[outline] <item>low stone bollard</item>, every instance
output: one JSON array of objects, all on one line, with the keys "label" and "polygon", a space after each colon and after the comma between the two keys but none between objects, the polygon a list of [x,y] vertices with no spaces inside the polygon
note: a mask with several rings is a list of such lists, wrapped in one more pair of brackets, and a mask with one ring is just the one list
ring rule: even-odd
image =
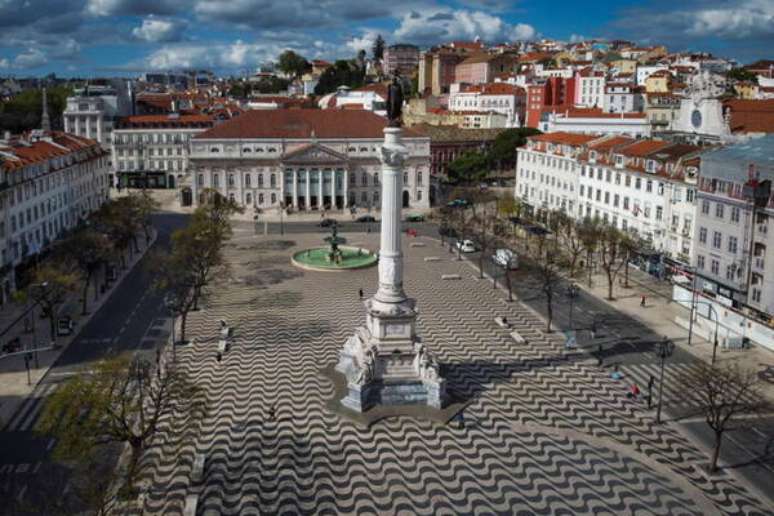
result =
[{"label": "low stone bollard", "polygon": [[191,480],[194,482],[201,482],[203,478],[205,458],[205,455],[197,452],[194,456],[194,460],[191,475]]},{"label": "low stone bollard", "polygon": [[462,277],[458,274],[443,274],[441,277],[442,280],[460,280]]},{"label": "low stone bollard", "polygon": [[185,516],[196,516],[198,503],[198,495],[193,494],[186,496],[183,514]]},{"label": "low stone bollard", "polygon": [[514,341],[518,344],[526,344],[526,340],[516,331],[514,331],[510,333],[510,335]]}]

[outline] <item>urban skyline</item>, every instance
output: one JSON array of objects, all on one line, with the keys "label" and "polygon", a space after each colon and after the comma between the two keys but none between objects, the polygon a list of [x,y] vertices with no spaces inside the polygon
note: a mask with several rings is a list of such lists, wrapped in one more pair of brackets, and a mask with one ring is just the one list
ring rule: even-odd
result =
[{"label": "urban skyline", "polygon": [[530,0],[514,3],[493,0],[436,2],[420,0],[399,0],[388,5],[359,4],[348,0],[333,0],[326,3],[297,1],[274,3],[255,0],[128,1],[120,0],[25,0],[21,7],[13,1],[0,2],[0,75],[30,76],[54,73],[63,76],[131,75],[144,71],[205,68],[224,74],[251,71],[290,48],[310,58],[332,59],[353,57],[359,49],[369,49],[378,33],[389,43],[410,43],[425,47],[456,39],[471,40],[477,37],[492,44],[547,37],[567,41],[596,38],[609,39],[623,38],[645,45],[664,44],[672,51],[706,51],[744,63],[763,58],[774,41],[774,3],[770,0],[745,0],[736,5],[718,1],[691,1],[677,5],[658,1],[643,6],[630,0],[581,4],[560,0],[549,5]]}]

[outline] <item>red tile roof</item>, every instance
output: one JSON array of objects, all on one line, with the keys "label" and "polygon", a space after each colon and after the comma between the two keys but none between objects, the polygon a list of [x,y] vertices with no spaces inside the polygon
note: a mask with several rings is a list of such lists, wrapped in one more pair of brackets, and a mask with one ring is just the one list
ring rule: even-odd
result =
[{"label": "red tile roof", "polygon": [[606,152],[615,147],[632,143],[635,141],[633,138],[622,136],[616,136],[604,139],[603,139],[589,145],[589,148],[601,153],[602,152]]},{"label": "red tile roof", "polygon": [[88,150],[87,159],[105,154],[97,141],[63,132],[55,131],[49,133],[44,137],[51,140],[42,139],[37,141],[30,141],[28,136],[18,138],[7,143],[0,143],[0,151],[14,157],[6,157],[0,161],[0,167],[8,171],[16,170],[31,164],[41,163],[53,158],[64,156],[77,151]]},{"label": "red tile roof", "polygon": [[598,136],[586,135],[582,134],[561,132],[555,132],[551,133],[547,133],[530,137],[529,140],[540,142],[545,142],[557,144],[580,145],[584,145],[600,137]]},{"label": "red tile roof", "polygon": [[[369,111],[361,110],[275,109],[248,111],[243,115],[223,123],[194,137],[198,139],[234,139],[247,138],[256,139],[260,138],[275,139],[283,138],[290,139],[307,139],[313,136],[324,139],[329,138],[383,138],[383,130],[387,125],[386,119]],[[404,127],[404,136],[417,137],[416,133]]]},{"label": "red tile roof", "polygon": [[625,147],[619,150],[618,153],[632,157],[643,157],[672,145],[671,143],[665,141],[649,140],[642,140]]},{"label": "red tile roof", "polygon": [[185,114],[176,116],[172,115],[142,115],[125,117],[119,121],[117,128],[122,129],[126,128],[155,127],[205,127],[212,124],[214,118],[210,115],[194,114],[189,115]]},{"label": "red tile roof", "polygon": [[774,133],[774,99],[757,100],[731,99],[724,102],[724,107],[730,110],[731,114],[730,125],[731,132],[753,132]]}]

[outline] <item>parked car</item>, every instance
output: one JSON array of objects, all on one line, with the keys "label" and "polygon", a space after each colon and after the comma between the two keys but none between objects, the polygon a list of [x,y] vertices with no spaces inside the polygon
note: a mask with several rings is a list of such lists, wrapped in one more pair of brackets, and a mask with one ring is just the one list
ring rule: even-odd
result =
[{"label": "parked car", "polygon": [[454,199],[448,203],[447,204],[448,207],[455,208],[463,208],[468,207],[470,203],[466,199],[458,198]]},{"label": "parked car", "polygon": [[319,228],[320,227],[329,227],[337,223],[335,219],[326,218],[322,220],[318,223]]},{"label": "parked car", "polygon": [[412,214],[406,216],[405,219],[406,222],[422,222],[425,220],[423,215],[419,214]]},{"label": "parked car", "polygon": [[492,261],[497,265],[504,268],[508,267],[512,270],[518,269],[518,259],[517,255],[510,250],[511,249],[497,249],[492,256]]},{"label": "parked car", "polygon": [[371,223],[376,222],[376,218],[370,215],[363,215],[365,216],[361,216],[356,219],[356,222],[361,223]]},{"label": "parked car", "polygon": [[465,239],[467,240],[457,241],[456,244],[457,248],[464,253],[472,253],[478,251],[473,241]]}]

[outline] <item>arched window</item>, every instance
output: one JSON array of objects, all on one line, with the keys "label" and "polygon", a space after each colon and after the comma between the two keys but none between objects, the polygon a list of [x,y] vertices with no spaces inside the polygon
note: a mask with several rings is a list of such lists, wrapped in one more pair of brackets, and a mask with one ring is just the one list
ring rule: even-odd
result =
[{"label": "arched window", "polygon": [[198,174],[197,179],[197,184],[199,187],[203,187],[204,185],[204,175],[202,174]]},{"label": "arched window", "polygon": [[373,200],[375,205],[378,205],[380,196],[378,189],[373,193]]},{"label": "arched window", "polygon": [[263,205],[264,203],[264,195],[263,193],[259,193],[258,198],[258,203],[259,205]]},{"label": "arched window", "polygon": [[271,205],[276,204],[276,195],[277,194],[273,193],[271,195]]},{"label": "arched window", "polygon": [[[272,188],[276,188],[276,176],[273,172],[270,177],[270,187]],[[271,195],[274,197],[274,194]],[[271,202],[274,203],[274,201]]]},{"label": "arched window", "polygon": [[248,192],[245,196],[245,202],[247,205],[251,205],[252,203],[252,194]]},{"label": "arched window", "polygon": [[251,187],[251,174],[249,173],[245,173],[244,176],[244,183],[245,187]]},{"label": "arched window", "polygon": [[248,147],[244,147],[246,148],[243,148],[243,153],[251,153],[252,151],[252,149]]},{"label": "arched window", "polygon": [[260,173],[258,175],[258,186],[259,188],[263,188],[263,175],[264,174]]},{"label": "arched window", "polygon": [[363,186],[367,186],[368,183],[367,178],[367,173],[365,172],[363,172],[361,176],[361,185]]},{"label": "arched window", "polygon": [[423,175],[422,171],[418,171],[417,174],[417,185],[422,185],[423,181]]},{"label": "arched window", "polygon": [[362,192],[361,195],[361,202],[363,205],[367,205],[368,203],[368,196],[367,192]]},{"label": "arched window", "polygon": [[219,186],[219,174],[215,173],[212,177],[212,186],[216,188],[220,187]]},{"label": "arched window", "polygon": [[228,185],[229,187],[233,187],[235,185],[235,181],[234,174],[228,174]]},{"label": "arched window", "polygon": [[216,147],[213,147],[210,149],[211,153],[218,153],[219,151],[220,150]]},{"label": "arched window", "polygon": [[404,185],[407,184],[408,184],[408,173],[404,171],[403,176],[403,181]]},{"label": "arched window", "polygon": [[376,172],[373,177],[374,183],[375,185],[379,185],[379,176],[378,172]]}]

